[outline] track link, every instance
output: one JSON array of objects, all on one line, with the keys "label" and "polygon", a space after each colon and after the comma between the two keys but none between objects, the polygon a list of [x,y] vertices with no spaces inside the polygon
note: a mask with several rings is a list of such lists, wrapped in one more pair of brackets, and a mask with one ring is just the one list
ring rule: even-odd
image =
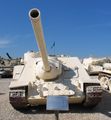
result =
[{"label": "track link", "polygon": [[18,109],[26,108],[28,106],[27,95],[27,88],[29,87],[25,87],[21,88],[16,88],[10,89],[9,95],[9,99],[10,103],[13,107],[13,108]]},{"label": "track link", "polygon": [[[92,108],[96,106],[96,104],[97,106],[100,101],[101,101],[102,97],[102,91],[101,87],[97,86],[90,86],[86,87],[86,97],[84,103],[83,101],[83,106],[88,107],[92,107]],[[95,89],[95,90],[94,91],[94,89]]]}]

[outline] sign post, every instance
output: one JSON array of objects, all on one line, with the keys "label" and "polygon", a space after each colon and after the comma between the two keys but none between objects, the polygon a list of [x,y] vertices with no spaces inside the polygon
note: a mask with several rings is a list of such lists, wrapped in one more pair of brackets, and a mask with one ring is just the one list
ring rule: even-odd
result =
[{"label": "sign post", "polygon": [[66,96],[48,96],[47,99],[46,110],[50,110],[55,112],[55,119],[58,120],[59,120],[59,111],[68,111],[69,110],[68,97]]}]

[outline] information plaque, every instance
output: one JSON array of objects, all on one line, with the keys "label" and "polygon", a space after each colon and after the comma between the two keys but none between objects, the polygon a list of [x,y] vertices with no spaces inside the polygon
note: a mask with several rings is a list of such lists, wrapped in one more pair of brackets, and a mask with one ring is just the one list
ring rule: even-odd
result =
[{"label": "information plaque", "polygon": [[47,99],[46,109],[48,110],[61,111],[68,111],[69,109],[68,97],[66,96],[48,96]]}]

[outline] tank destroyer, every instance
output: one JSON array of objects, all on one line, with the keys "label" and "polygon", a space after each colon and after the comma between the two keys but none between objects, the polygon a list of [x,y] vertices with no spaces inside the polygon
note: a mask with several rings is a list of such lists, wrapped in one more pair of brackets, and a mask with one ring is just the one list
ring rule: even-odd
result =
[{"label": "tank destroyer", "polygon": [[9,99],[12,106],[17,109],[29,106],[33,106],[46,104],[47,98],[49,96],[67,96],[68,98],[68,103],[70,104],[74,104],[79,103],[77,104],[82,104],[87,107],[93,107],[97,105],[101,100],[102,96],[102,90],[98,81],[98,80],[95,79],[92,81],[78,58],[78,57],[57,56],[48,56],[45,43],[42,29],[42,25],[40,19],[40,12],[38,9],[34,8],[29,11],[29,17],[31,21],[33,28],[36,40],[38,45],[40,56],[39,56],[35,53],[31,51],[24,54],[23,64],[22,65],[18,65],[14,67],[13,78],[9,86],[10,91],[9,92]]},{"label": "tank destroyer", "polygon": [[90,57],[88,58],[84,58],[82,63],[84,67],[88,73],[91,77],[91,78],[95,77],[93,78],[98,78],[98,79],[103,90],[107,91],[107,92],[111,93],[111,59],[106,57],[102,58],[94,58]]}]

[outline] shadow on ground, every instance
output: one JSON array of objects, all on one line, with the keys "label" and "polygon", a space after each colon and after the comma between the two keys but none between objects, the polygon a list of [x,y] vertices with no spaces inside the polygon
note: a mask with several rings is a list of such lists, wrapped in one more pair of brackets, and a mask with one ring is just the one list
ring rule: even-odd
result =
[{"label": "shadow on ground", "polygon": [[[102,100],[97,106],[92,109],[90,108],[86,108],[80,105],[76,105],[72,104],[74,105],[71,104],[69,107],[69,111],[67,113],[82,113],[80,114],[85,113],[101,113],[107,115],[109,117],[111,117],[111,94],[107,93],[104,93],[103,95],[103,99]],[[28,107],[27,109],[23,109],[19,111],[22,112],[25,114],[51,114],[55,112],[53,111],[46,111],[46,106],[44,106],[46,105],[42,106]],[[65,113],[66,112],[59,112],[61,113]]]}]

